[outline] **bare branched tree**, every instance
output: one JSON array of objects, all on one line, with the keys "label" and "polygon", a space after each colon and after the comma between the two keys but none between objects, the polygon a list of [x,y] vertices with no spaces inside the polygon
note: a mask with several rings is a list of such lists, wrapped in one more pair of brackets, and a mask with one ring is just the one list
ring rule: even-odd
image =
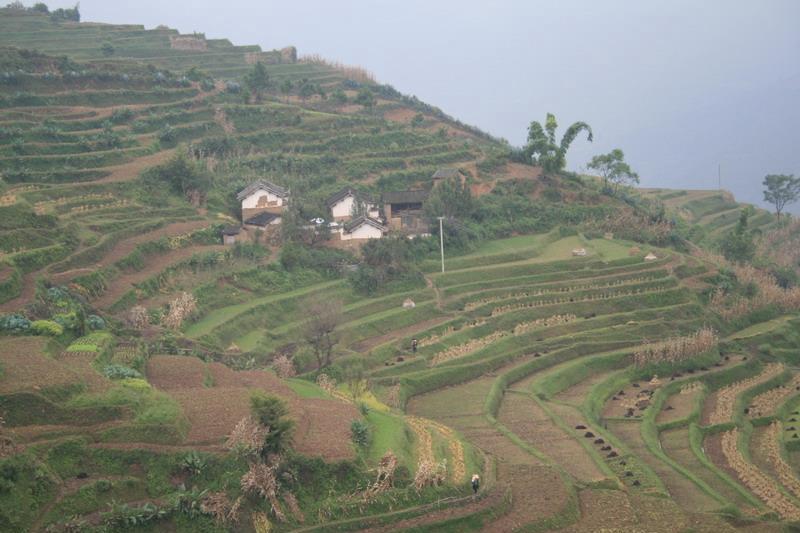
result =
[{"label": "bare branched tree", "polygon": [[342,319],[342,303],[338,300],[331,300],[309,299],[304,304],[303,308],[307,317],[302,325],[303,337],[312,349],[317,361],[317,368],[321,369],[331,364],[333,350],[338,341],[335,331]]}]

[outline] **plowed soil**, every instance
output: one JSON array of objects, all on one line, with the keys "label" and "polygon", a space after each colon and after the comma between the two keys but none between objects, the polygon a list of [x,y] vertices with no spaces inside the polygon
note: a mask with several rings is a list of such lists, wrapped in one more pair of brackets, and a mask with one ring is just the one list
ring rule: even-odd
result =
[{"label": "plowed soil", "polygon": [[296,423],[294,448],[305,455],[319,456],[329,461],[349,459],[355,457],[350,437],[350,422],[360,416],[353,405],[336,399],[318,399],[300,398],[282,381],[273,374],[263,371],[234,371],[218,363],[205,363],[199,359],[187,356],[155,356],[148,361],[147,376],[153,385],[171,395],[181,406],[191,425],[185,444],[213,447],[221,446],[239,421],[250,414],[250,397],[254,390],[261,390],[281,397],[287,401],[291,417]]}]

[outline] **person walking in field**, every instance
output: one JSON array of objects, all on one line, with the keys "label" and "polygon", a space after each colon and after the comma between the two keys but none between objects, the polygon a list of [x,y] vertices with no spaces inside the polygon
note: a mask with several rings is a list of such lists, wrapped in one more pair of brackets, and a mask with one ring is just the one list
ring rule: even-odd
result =
[{"label": "person walking in field", "polygon": [[473,495],[476,496],[479,489],[480,483],[480,478],[478,474],[473,474],[472,478],[471,479],[471,484],[473,491]]},{"label": "person walking in field", "polygon": [[414,338],[411,343],[412,351],[413,354],[416,354],[418,345],[418,342],[416,338]]}]

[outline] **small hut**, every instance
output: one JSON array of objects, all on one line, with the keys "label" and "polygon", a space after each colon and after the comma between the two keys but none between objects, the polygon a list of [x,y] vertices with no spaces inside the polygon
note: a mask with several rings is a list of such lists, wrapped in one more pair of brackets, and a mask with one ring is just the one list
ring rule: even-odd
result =
[{"label": "small hut", "polygon": [[578,257],[583,257],[587,255],[587,252],[585,248],[576,248],[572,250],[572,255]]},{"label": "small hut", "polygon": [[649,252],[644,258],[645,261],[654,261],[658,259],[658,258],[653,252]]},{"label": "small hut", "polygon": [[232,245],[236,243],[241,231],[240,227],[236,226],[228,226],[222,229],[223,245]]},{"label": "small hut", "polygon": [[405,309],[411,309],[416,307],[415,303],[412,299],[408,298],[407,299],[406,298],[401,306]]}]

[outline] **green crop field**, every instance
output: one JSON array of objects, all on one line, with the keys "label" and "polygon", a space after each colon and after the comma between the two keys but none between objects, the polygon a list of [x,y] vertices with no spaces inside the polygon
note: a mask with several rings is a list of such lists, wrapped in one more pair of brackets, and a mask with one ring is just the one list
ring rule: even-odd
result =
[{"label": "green crop field", "polygon": [[[800,277],[797,266],[798,226],[716,190],[608,189],[597,178],[535,167],[514,147],[354,68],[300,56],[293,47],[270,51],[165,28],[78,22],[71,10],[57,14],[12,5],[0,9],[0,531],[176,532],[355,531],[787,531],[800,522]],[[421,208],[403,204],[383,239],[344,241],[312,219],[331,218],[327,198],[344,187],[377,201],[391,192],[426,196]],[[270,181],[291,193],[280,223],[262,232],[245,225],[237,193],[256,180]],[[482,480],[475,495],[469,482],[476,473]]]}]

